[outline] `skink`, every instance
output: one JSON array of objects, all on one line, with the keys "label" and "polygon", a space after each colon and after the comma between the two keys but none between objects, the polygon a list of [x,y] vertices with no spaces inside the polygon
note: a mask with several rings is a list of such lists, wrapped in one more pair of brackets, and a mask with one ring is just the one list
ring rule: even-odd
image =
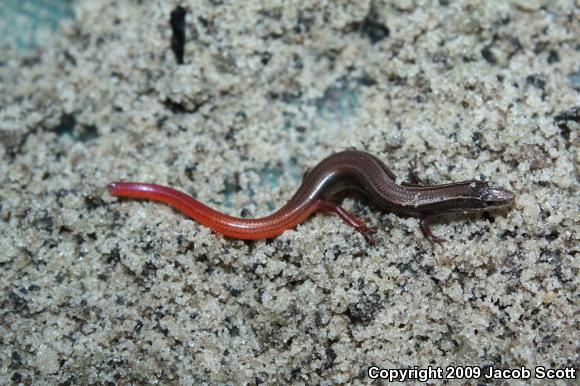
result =
[{"label": "skink", "polygon": [[109,192],[114,196],[147,199],[167,204],[214,231],[233,238],[252,240],[272,238],[301,223],[316,211],[332,212],[358,231],[371,243],[377,242],[373,236],[375,229],[366,226],[364,222],[347,211],[336,202],[337,196],[341,192],[354,189],[363,192],[378,209],[421,218],[420,225],[424,236],[432,242],[443,242],[430,231],[430,222],[434,217],[455,212],[481,211],[511,206],[516,198],[512,192],[485,182],[473,180],[439,185],[428,185],[404,183],[398,184],[394,175],[382,161],[369,153],[353,150],[347,150],[332,155],[323,160],[306,174],[301,185],[289,201],[281,208],[269,216],[253,219],[233,217],[215,210],[179,191],[172,188],[154,184],[129,182],[113,182],[108,185]]}]

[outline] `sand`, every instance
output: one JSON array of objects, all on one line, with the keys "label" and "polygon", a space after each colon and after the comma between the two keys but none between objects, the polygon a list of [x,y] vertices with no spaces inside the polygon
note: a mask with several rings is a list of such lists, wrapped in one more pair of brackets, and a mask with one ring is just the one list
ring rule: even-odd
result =
[{"label": "sand", "polygon": [[[367,384],[369,366],[385,369],[415,368],[461,366],[532,370],[531,383],[543,383],[534,372],[539,365],[552,370],[579,368],[578,300],[580,56],[578,5],[571,1],[418,1],[296,2],[142,1],[76,1],[74,19],[63,24],[61,36],[32,54],[4,58],[0,68],[0,270],[1,274],[0,384],[226,384]],[[518,202],[509,210],[448,218],[433,225],[434,234],[447,240],[442,246],[430,244],[419,231],[418,220],[380,212],[363,200],[347,198],[343,206],[379,229],[374,247],[335,216],[319,214],[273,240],[248,242],[223,238],[163,204],[113,198],[105,189],[110,181],[129,180],[165,184],[182,190],[217,209],[236,216],[262,216],[283,205],[299,185],[303,173],[326,156],[351,147],[377,155],[403,180],[415,160],[418,174],[431,184],[483,177],[516,193]],[[574,380],[562,379],[551,384],[572,384]]]}]

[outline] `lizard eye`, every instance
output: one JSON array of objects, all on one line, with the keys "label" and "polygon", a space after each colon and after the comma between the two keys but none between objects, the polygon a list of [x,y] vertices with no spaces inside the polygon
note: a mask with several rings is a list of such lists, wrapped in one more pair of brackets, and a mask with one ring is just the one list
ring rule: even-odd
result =
[{"label": "lizard eye", "polygon": [[488,193],[485,194],[481,196],[481,200],[487,204],[492,204],[497,201],[497,197],[495,195]]},{"label": "lizard eye", "polygon": [[511,192],[502,188],[493,186],[488,186],[484,193],[481,195],[481,199],[485,204],[487,206],[494,206],[505,205],[511,203],[515,199],[515,195]]}]

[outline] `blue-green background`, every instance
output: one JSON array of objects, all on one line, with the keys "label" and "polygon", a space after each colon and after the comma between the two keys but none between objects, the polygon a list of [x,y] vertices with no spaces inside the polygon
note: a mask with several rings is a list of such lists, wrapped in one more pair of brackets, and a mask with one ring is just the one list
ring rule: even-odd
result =
[{"label": "blue-green background", "polygon": [[30,53],[41,47],[43,40],[57,34],[59,22],[64,19],[71,19],[73,15],[72,4],[72,0],[0,0],[0,49],[14,49],[18,53]]}]

